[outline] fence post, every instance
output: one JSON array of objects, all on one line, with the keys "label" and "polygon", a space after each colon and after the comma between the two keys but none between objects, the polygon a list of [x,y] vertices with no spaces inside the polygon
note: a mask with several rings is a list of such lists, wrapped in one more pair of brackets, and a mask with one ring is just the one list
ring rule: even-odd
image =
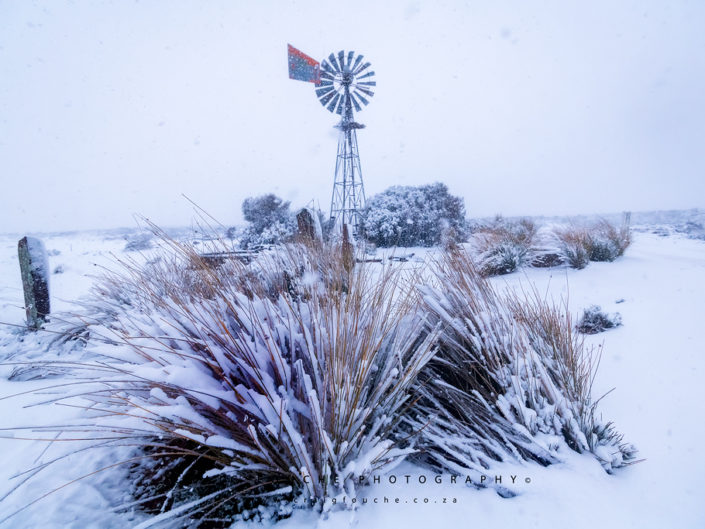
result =
[{"label": "fence post", "polygon": [[27,323],[28,327],[38,330],[46,320],[46,316],[50,313],[49,285],[49,274],[47,254],[42,241],[32,237],[24,237],[18,243],[18,254],[23,286]]}]

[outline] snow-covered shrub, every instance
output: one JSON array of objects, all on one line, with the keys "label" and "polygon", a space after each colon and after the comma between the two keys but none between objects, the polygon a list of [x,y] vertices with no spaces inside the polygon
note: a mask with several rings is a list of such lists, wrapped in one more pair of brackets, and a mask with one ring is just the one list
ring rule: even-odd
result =
[{"label": "snow-covered shrub", "polygon": [[493,222],[478,226],[473,235],[472,244],[479,268],[482,274],[487,276],[507,274],[513,272],[525,264],[529,264],[537,229],[535,223],[529,219],[521,219],[517,221],[508,221],[498,216]]},{"label": "snow-covered shrub", "polygon": [[531,259],[530,266],[537,268],[549,268],[559,266],[565,263],[564,258],[561,253],[557,248],[550,248],[540,247],[533,250]]},{"label": "snow-covered shrub", "polygon": [[173,527],[177,518],[189,520],[227,518],[259,503],[303,496],[317,501],[317,508],[329,508],[322,501],[340,494],[353,495],[362,477],[391,468],[413,450],[413,438],[396,428],[411,400],[414,380],[433,353],[434,332],[425,332],[414,292],[399,290],[399,268],[388,267],[373,277],[370,267],[345,268],[339,248],[292,247],[264,255],[249,268],[235,261],[226,261],[215,272],[190,248],[171,241],[179,250],[145,266],[128,263],[124,274],[110,277],[98,290],[97,316],[85,320],[93,333],[112,333],[111,344],[93,344],[97,360],[75,366],[76,373],[89,377],[80,391],[101,413],[81,428],[95,440],[136,446],[131,468],[134,498],[166,526]]},{"label": "snow-covered shrub", "polygon": [[565,259],[564,252],[561,251],[561,242],[555,233],[555,229],[551,226],[544,225],[538,228],[532,242],[529,254],[529,266],[536,268],[547,268],[559,266],[565,264]]},{"label": "snow-covered shrub", "polygon": [[483,243],[484,249],[479,256],[479,260],[482,273],[487,276],[508,274],[515,271],[523,265],[526,261],[528,250],[525,246],[508,241],[497,242],[488,244],[487,239]]},{"label": "snow-covered shrub", "polygon": [[591,261],[613,262],[617,257],[622,256],[627,247],[631,244],[631,237],[629,225],[626,219],[619,228],[603,219],[588,227],[573,226],[556,228],[554,232],[559,242],[558,246],[562,257],[572,268],[582,269]]},{"label": "snow-covered shrub", "polygon": [[462,198],[451,195],[445,185],[440,183],[421,186],[393,186],[368,200],[362,219],[363,230],[367,239],[380,247],[403,246],[431,246],[438,245],[444,236],[454,235],[459,242],[465,239],[465,210]]},{"label": "snow-covered shrub", "polygon": [[598,420],[589,388],[598,362],[579,338],[573,334],[569,315],[546,303],[537,296],[499,296],[475,268],[471,258],[462,250],[449,253],[436,265],[437,286],[421,288],[429,329],[441,326],[438,351],[426,369],[425,383],[417,389],[421,399],[406,420],[410,428],[421,428],[423,454],[419,459],[435,468],[461,472],[468,471],[481,473],[495,462],[513,458],[533,460],[547,465],[557,459],[545,442],[539,441],[540,434],[562,438],[575,451],[593,453],[608,472],[634,459],[635,449],[625,444],[609,423],[604,425]]},{"label": "snow-covered shrub", "polygon": [[586,334],[596,334],[615,327],[622,325],[621,315],[619,313],[609,314],[602,312],[601,307],[594,305],[585,309],[581,317],[576,326],[577,331]]},{"label": "snow-covered shrub", "polygon": [[127,242],[123,250],[127,252],[134,251],[142,251],[150,249],[153,247],[153,234],[148,232],[142,232],[131,236],[127,238]]},{"label": "snow-covered shrub", "polygon": [[241,246],[245,248],[250,248],[263,245],[279,244],[287,241],[293,236],[295,229],[295,220],[289,210],[290,203],[285,201],[271,193],[256,197],[251,197],[243,200],[242,209],[245,220],[250,223],[244,233],[240,242]]},{"label": "snow-covered shrub", "polygon": [[606,261],[609,262],[613,261],[618,257],[622,256],[627,247],[631,244],[631,237],[629,227],[626,222],[619,228],[605,220],[601,220],[587,230],[587,249],[590,261],[602,262]]}]

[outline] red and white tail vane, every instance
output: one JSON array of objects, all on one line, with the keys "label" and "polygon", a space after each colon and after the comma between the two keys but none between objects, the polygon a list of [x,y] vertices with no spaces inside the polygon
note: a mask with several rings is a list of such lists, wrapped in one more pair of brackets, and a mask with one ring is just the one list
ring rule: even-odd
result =
[{"label": "red and white tail vane", "polygon": [[307,82],[311,82],[317,85],[320,85],[320,63],[289,44],[288,47],[288,55],[289,77],[293,79]]}]

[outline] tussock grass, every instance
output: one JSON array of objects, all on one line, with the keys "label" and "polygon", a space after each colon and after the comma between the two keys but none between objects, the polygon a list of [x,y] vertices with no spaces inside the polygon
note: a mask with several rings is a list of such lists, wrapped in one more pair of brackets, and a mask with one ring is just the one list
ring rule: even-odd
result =
[{"label": "tussock grass", "polygon": [[424,331],[412,290],[401,288],[398,268],[386,267],[374,274],[371,268],[346,266],[339,248],[296,245],[265,255],[250,268],[230,260],[213,269],[191,247],[168,241],[176,251],[141,267],[126,263],[123,274],[109,276],[99,288],[100,325],[113,331],[112,341],[123,346],[102,346],[101,375],[85,381],[84,397],[101,408],[103,415],[87,435],[98,440],[105,436],[137,446],[138,463],[132,463],[134,494],[148,512],[165,514],[178,505],[194,501],[193,507],[163,519],[210,523],[272,500],[305,496],[324,509],[324,500],[343,493],[352,494],[361,478],[394,466],[413,450],[412,439],[396,427],[412,401],[412,384],[432,354],[435,335]]},{"label": "tussock grass", "polygon": [[565,261],[573,268],[582,269],[591,261],[598,262],[610,262],[623,255],[626,249],[631,243],[631,234],[627,215],[620,226],[617,226],[603,219],[593,225],[585,227],[575,226],[556,228],[554,232],[558,240],[559,250]]},{"label": "tussock grass", "polygon": [[571,267],[577,269],[583,269],[590,263],[590,239],[587,230],[584,228],[572,226],[566,227],[556,228],[554,232],[558,240],[558,245],[560,254],[565,262]]},{"label": "tussock grass", "polygon": [[429,326],[441,326],[438,352],[427,367],[428,382],[418,390],[424,396],[417,408],[421,413],[409,420],[412,427],[419,427],[426,416],[435,416],[422,431],[426,450],[422,461],[439,468],[468,469],[480,472],[491,465],[491,461],[517,458],[547,464],[555,461],[554,455],[535,439],[539,433],[560,436],[577,452],[593,452],[608,472],[634,459],[633,447],[623,444],[610,425],[601,425],[597,419],[590,390],[599,359],[573,332],[569,314],[544,301],[535,293],[500,296],[476,269],[470,256],[462,250],[446,254],[436,265],[437,286],[422,289],[424,307],[428,313]]},{"label": "tussock grass", "polygon": [[631,244],[631,236],[628,221],[625,219],[620,227],[614,225],[603,219],[588,230],[588,250],[591,261],[613,261],[618,257],[622,256],[627,247]]},{"label": "tussock grass", "polygon": [[601,350],[585,344],[583,336],[575,332],[575,325],[571,314],[564,305],[557,305],[542,299],[535,289],[529,293],[511,294],[508,299],[511,311],[519,324],[523,327],[531,347],[538,353],[554,388],[555,400],[568,407],[568,411],[560,412],[562,425],[560,431],[569,446],[580,453],[587,451],[592,452],[608,472],[635,461],[636,451],[633,445],[623,442],[623,436],[618,433],[611,422],[603,423],[597,412],[597,406],[602,397],[593,398],[592,387],[599,366]]},{"label": "tussock grass", "polygon": [[474,234],[473,243],[477,259],[479,271],[485,276],[506,274],[511,273],[530,261],[538,229],[535,223],[529,219],[521,219],[517,221],[508,221],[498,216],[493,222],[479,227]]},{"label": "tussock grass", "polygon": [[533,440],[531,431],[522,425],[532,423],[521,398],[515,399],[507,398],[513,375],[511,369],[521,351],[511,316],[489,284],[478,271],[467,253],[460,249],[446,254],[435,263],[435,285],[420,288],[429,329],[440,327],[438,351],[424,372],[424,383],[417,389],[422,398],[406,420],[412,429],[422,429],[422,451],[417,460],[439,470],[481,473],[495,462],[516,459],[537,461],[544,465],[557,461],[548,450]]},{"label": "tussock grass", "polygon": [[575,225],[550,227],[540,227],[531,219],[508,220],[498,217],[491,222],[476,227],[470,245],[479,272],[485,276],[501,275],[511,273],[524,266],[543,268],[557,266],[564,264],[577,269],[585,268],[592,261],[612,261],[621,256],[631,243],[631,235],[629,225],[629,216],[625,215],[623,222],[618,226],[602,219],[592,225],[584,226]]}]

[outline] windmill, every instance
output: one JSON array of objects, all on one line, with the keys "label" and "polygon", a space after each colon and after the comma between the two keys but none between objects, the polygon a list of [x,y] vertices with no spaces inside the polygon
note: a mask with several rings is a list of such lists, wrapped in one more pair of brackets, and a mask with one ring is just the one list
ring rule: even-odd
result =
[{"label": "windmill", "polygon": [[363,61],[363,56],[353,51],[332,53],[320,63],[289,44],[288,50],[289,78],[315,83],[315,93],[321,104],[331,112],[341,116],[341,120],[336,126],[340,131],[338,142],[334,181],[331,202],[330,217],[338,225],[348,224],[356,236],[359,232],[361,211],[365,206],[365,196],[358,147],[356,130],[365,127],[354,120],[353,109],[358,112],[369,103],[369,99],[374,95],[373,88],[376,84],[374,71],[369,70],[370,63]]}]

